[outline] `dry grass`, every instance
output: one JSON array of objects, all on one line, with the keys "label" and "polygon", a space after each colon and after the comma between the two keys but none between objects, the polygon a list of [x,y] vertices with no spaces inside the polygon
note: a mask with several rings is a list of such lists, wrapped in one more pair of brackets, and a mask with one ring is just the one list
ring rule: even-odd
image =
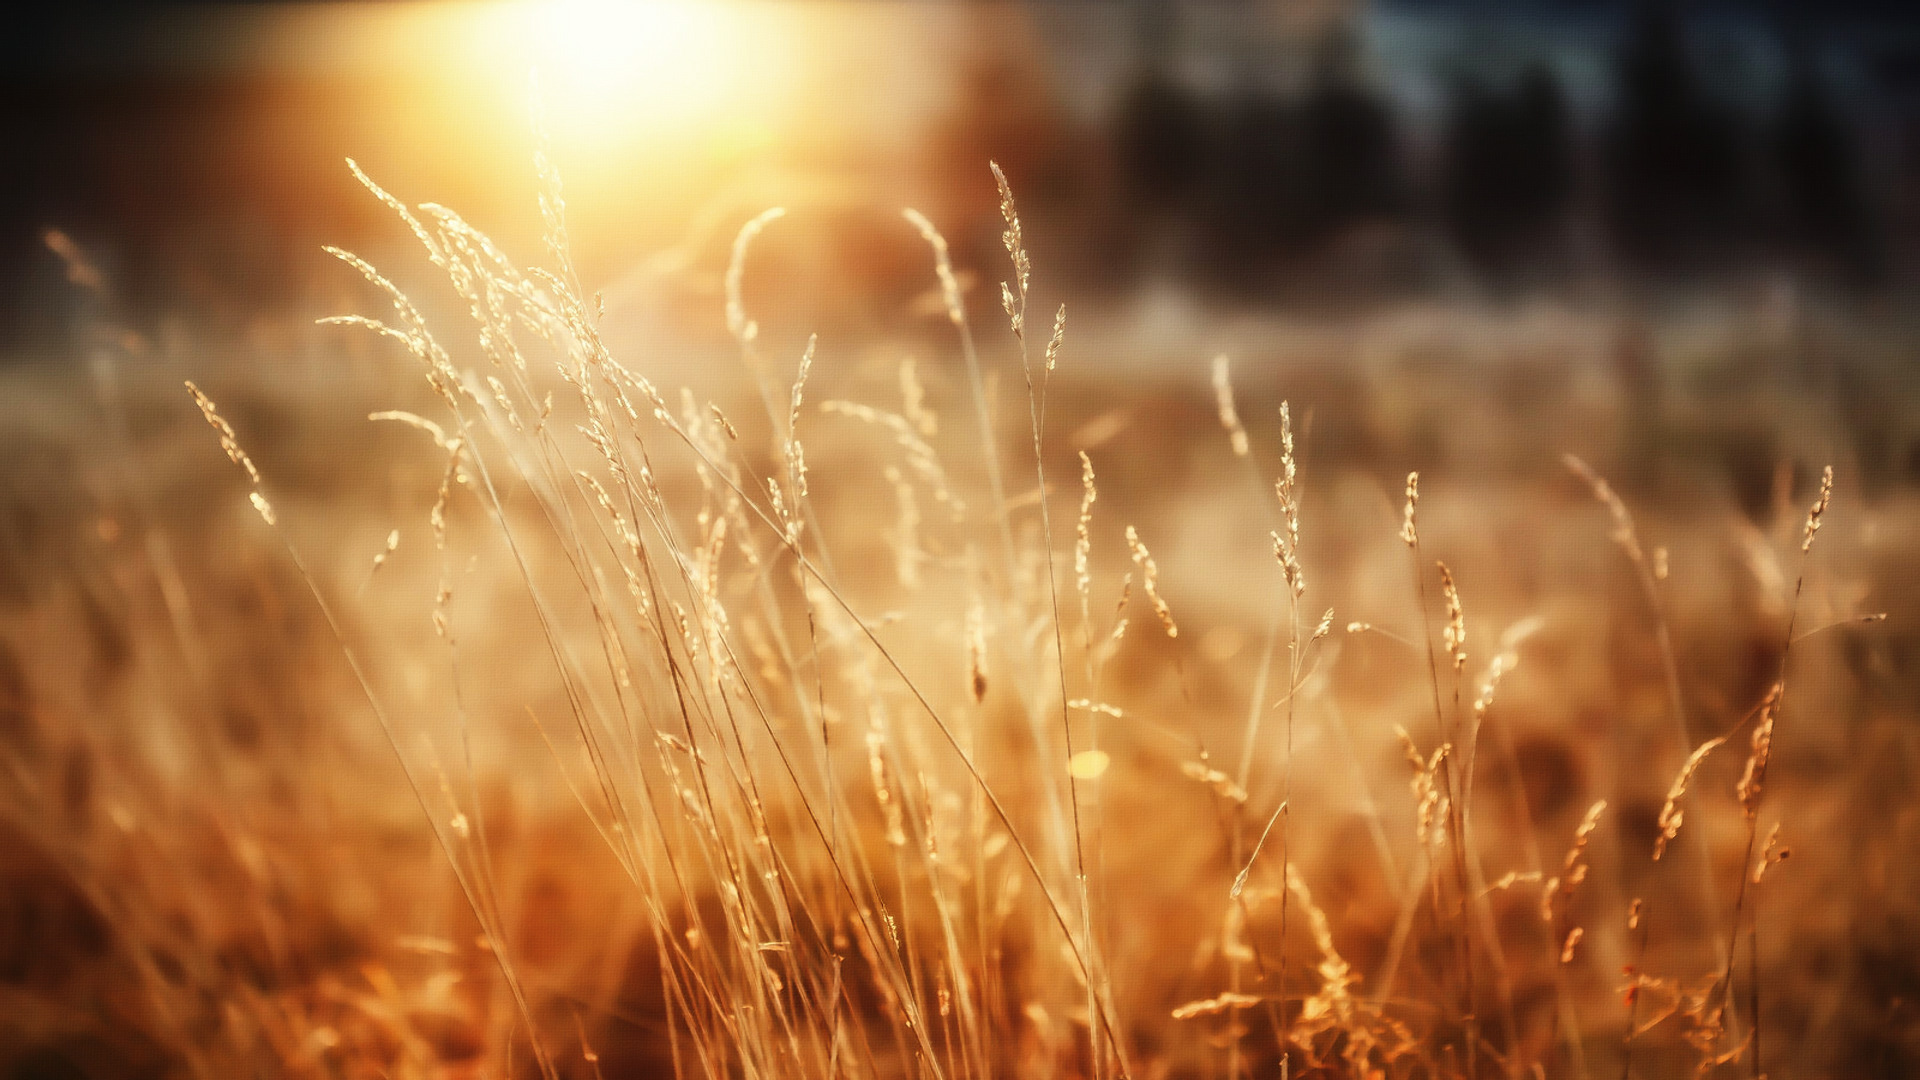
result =
[{"label": "dry grass", "polygon": [[[1192,385],[1119,400],[1058,307],[1046,342],[1028,350],[1028,298],[1045,284],[1000,171],[1010,347],[979,347],[944,238],[918,213],[954,374],[927,356],[860,378],[834,341],[773,349],[747,301],[753,247],[780,212],[748,221],[731,250],[723,318],[741,365],[724,400],[665,390],[622,354],[571,264],[560,181],[543,162],[544,265],[522,268],[453,211],[369,190],[395,212],[472,322],[462,335],[362,258],[338,252],[389,312],[330,319],[411,365],[413,386],[353,420],[390,437],[302,475],[300,443],[259,385],[215,371],[188,388],[258,514],[208,471],[206,435],[186,441],[144,375],[104,377],[89,418],[45,416],[47,442],[107,419],[48,475],[85,477],[87,497],[28,499],[41,525],[9,528],[8,581],[20,583],[0,660],[0,896],[0,1057],[16,1075],[735,1076],[1094,1077],[1815,1075],[1917,1060],[1907,986],[1914,905],[1899,845],[1920,829],[1897,785],[1915,764],[1906,630],[1872,620],[1916,506],[1905,492],[1869,503],[1828,469],[1802,522],[1660,507],[1655,549],[1601,472],[1548,446],[1505,496],[1416,453],[1360,469],[1333,390],[1318,412],[1310,384],[1240,399],[1225,358]],[[1054,528],[1056,484],[1080,467],[1072,552]],[[1029,430],[1010,436],[1002,397],[1018,363]],[[390,460],[378,499],[334,474]],[[1751,723],[1744,770],[1708,755]],[[1424,402],[1465,437],[1471,399]],[[1378,479],[1407,468],[1404,497],[1397,512]],[[136,453],[129,399],[152,420]]]}]

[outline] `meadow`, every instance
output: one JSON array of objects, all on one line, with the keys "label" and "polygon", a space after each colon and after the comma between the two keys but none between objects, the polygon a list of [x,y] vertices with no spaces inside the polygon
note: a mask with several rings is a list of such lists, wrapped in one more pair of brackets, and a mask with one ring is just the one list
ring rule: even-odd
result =
[{"label": "meadow", "polygon": [[[803,215],[753,217],[709,267],[715,286],[671,321],[623,314],[574,269],[560,178],[540,163],[542,250],[506,252],[428,192],[366,191],[392,214],[393,244],[376,263],[337,251],[342,310],[317,325],[255,327],[239,340],[154,339],[90,313],[80,355],[5,371],[0,543],[0,1053],[10,1076],[1127,1077],[1898,1076],[1920,1062],[1915,803],[1920,432],[1901,317],[1844,312],[1815,298],[1670,306],[1418,302],[1317,319],[1106,303],[1083,316],[1029,256],[1014,190],[982,166],[1006,235],[996,264],[952,266],[940,223],[910,212],[889,223],[912,256],[874,325],[801,330],[755,255]],[[79,297],[106,287],[85,253],[53,236]]]}]

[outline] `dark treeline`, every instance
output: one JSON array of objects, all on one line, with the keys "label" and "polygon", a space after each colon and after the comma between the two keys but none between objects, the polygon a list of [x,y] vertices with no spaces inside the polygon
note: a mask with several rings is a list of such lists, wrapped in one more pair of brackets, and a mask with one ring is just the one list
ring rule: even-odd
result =
[{"label": "dark treeline", "polygon": [[1192,268],[1231,284],[1249,284],[1248,273],[1280,262],[1309,260],[1353,227],[1402,215],[1411,208],[1392,109],[1362,78],[1353,38],[1337,33],[1316,48],[1307,90],[1291,95],[1264,88],[1211,99],[1190,92],[1162,68],[1150,65],[1116,108],[1113,134],[1127,217],[1147,235],[1190,234],[1203,254]]},{"label": "dark treeline", "polygon": [[[1910,278],[1920,241],[1920,67],[1920,48],[1890,49],[1872,70],[1909,89],[1904,120],[1868,112],[1832,78],[1820,25],[1774,24],[1781,59],[1765,98],[1725,99],[1669,0],[1643,0],[1612,43],[1602,109],[1584,84],[1578,106],[1552,56],[1472,43],[1440,75],[1438,112],[1402,115],[1369,66],[1356,21],[1266,45],[1226,24],[1264,9],[1234,2],[1187,8],[1155,0],[1101,9],[1086,20],[1136,18],[1137,62],[1116,86],[1103,56],[1047,55],[1044,4],[969,5],[973,20],[937,43],[923,78],[950,78],[953,56],[963,55],[951,113],[903,144],[894,132],[795,122],[738,162],[727,138],[626,150],[620,168],[676,163],[634,180],[633,198],[582,200],[618,228],[598,236],[606,266],[677,241],[741,173],[774,177],[758,205],[787,199],[795,178],[824,176],[867,199],[877,231],[911,245],[889,209],[906,200],[936,214],[969,267],[1000,259],[998,213],[981,163],[1005,164],[1034,223],[1033,239],[1073,289],[1120,291],[1155,276],[1260,301],[1315,292],[1343,302],[1475,282],[1501,289],[1594,282],[1660,285],[1784,272],[1858,289]],[[517,131],[517,116],[488,116],[405,69],[154,61],[211,33],[127,9],[65,15],[42,12],[0,40],[0,139],[10,152],[0,172],[0,352],[66,347],[76,293],[45,237],[58,228],[97,264],[127,321],[150,328],[175,315],[235,326],[307,303],[337,280],[319,245],[390,237],[391,223],[339,164],[352,154],[394,184],[466,209],[491,224],[526,220],[529,180],[518,148],[477,131]],[[844,263],[874,276],[852,291],[883,297],[901,289],[888,260],[853,248]],[[1061,80],[1097,78],[1108,108],[1092,115],[1067,106]],[[924,185],[870,175],[919,158]],[[645,188],[678,174],[730,180]],[[1867,141],[1906,123],[1905,140]],[[1216,77],[1197,82],[1182,55]]]},{"label": "dark treeline", "polygon": [[1883,280],[1890,262],[1859,130],[1816,64],[1808,36],[1783,28],[1789,70],[1784,90],[1765,103],[1722,101],[1706,85],[1672,6],[1651,1],[1638,8],[1614,52],[1609,107],[1592,121],[1576,118],[1556,70],[1542,59],[1451,72],[1433,160],[1414,161],[1408,133],[1380,90],[1360,76],[1351,37],[1338,31],[1317,50],[1305,89],[1286,96],[1252,87],[1205,95],[1183,85],[1156,62],[1145,63],[1115,108],[1111,132],[1128,214],[1146,236],[1186,236],[1185,253],[1226,280],[1257,285],[1277,274],[1311,268],[1368,226],[1428,224],[1475,274],[1495,283],[1542,279],[1574,267],[1649,280],[1708,276],[1726,269],[1764,265],[1819,273],[1852,287]]}]

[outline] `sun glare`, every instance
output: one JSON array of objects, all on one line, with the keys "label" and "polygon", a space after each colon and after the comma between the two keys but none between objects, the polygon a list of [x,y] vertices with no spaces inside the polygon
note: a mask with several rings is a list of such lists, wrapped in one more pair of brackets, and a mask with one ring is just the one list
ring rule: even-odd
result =
[{"label": "sun glare", "polygon": [[545,0],[527,5],[522,14],[530,23],[528,39],[553,108],[608,122],[650,121],[672,125],[712,117],[739,91],[739,72],[729,61],[733,46],[728,8],[682,0]]},{"label": "sun glare", "polygon": [[631,143],[635,139],[721,130],[735,123],[771,83],[780,60],[741,5],[723,0],[517,0],[488,9],[483,22],[482,62],[497,71],[536,72],[545,118],[556,136],[583,148]]}]

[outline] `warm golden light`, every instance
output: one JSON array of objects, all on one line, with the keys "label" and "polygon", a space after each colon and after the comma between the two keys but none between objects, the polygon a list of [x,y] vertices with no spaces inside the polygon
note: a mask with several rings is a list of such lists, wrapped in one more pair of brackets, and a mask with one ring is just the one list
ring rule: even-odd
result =
[{"label": "warm golden light", "polygon": [[569,126],[590,125],[614,134],[644,129],[676,128],[710,122],[737,101],[743,75],[740,49],[745,33],[737,14],[727,6],[682,0],[541,0],[512,8],[509,23],[539,74],[546,105],[556,122]]}]

